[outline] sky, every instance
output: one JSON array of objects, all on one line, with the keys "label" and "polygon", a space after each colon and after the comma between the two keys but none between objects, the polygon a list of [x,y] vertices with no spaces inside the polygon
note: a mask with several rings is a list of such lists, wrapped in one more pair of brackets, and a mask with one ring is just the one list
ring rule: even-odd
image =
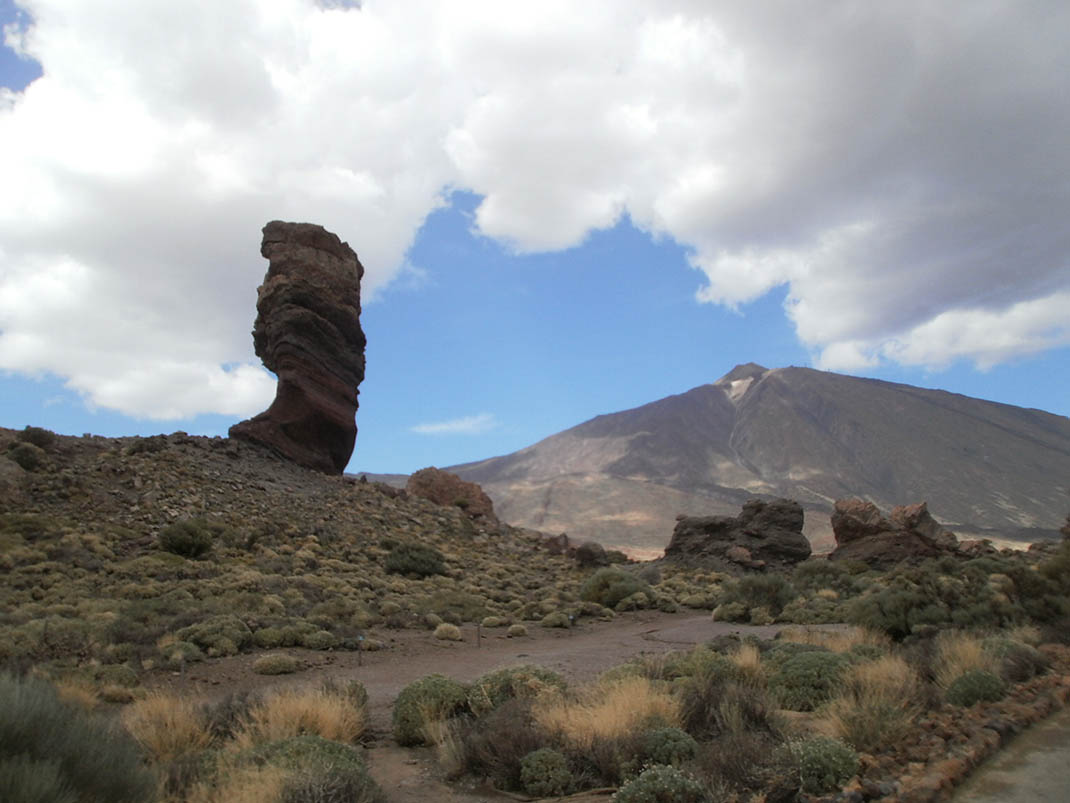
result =
[{"label": "sky", "polygon": [[0,426],[116,436],[178,431],[214,436],[271,404],[275,382],[252,352],[256,291],[268,264],[258,255],[262,225],[272,219],[318,222],[351,244],[364,266],[362,322],[368,341],[351,471],[406,472],[505,454],[602,413],[627,409],[715,380],[740,362],[802,366],[925,386],[1070,416],[1070,4],[1022,0],[902,0],[895,3],[695,0],[552,2],[237,0],[0,0]]}]

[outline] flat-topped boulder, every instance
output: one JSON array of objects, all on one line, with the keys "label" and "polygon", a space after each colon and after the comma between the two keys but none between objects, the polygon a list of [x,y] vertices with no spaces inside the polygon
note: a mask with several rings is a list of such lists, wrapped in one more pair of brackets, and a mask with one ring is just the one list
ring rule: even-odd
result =
[{"label": "flat-topped boulder", "polygon": [[683,516],[678,518],[671,541],[665,552],[666,560],[695,561],[709,567],[731,572],[771,570],[788,570],[811,556],[811,547],[803,532],[804,512],[799,503],[789,499],[767,501],[752,499],[745,503],[739,516]]}]

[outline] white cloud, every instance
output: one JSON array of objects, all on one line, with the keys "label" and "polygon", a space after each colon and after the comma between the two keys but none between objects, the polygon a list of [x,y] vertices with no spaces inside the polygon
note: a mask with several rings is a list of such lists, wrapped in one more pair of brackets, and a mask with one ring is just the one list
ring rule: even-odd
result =
[{"label": "white cloud", "polygon": [[0,95],[0,370],[57,373],[93,402],[136,415],[251,414],[271,401],[271,381],[258,369],[248,333],[263,262],[258,255],[259,227],[272,218],[318,221],[352,242],[364,264],[366,298],[401,274],[414,233],[449,188],[468,188],[484,196],[474,218],[476,230],[525,251],[565,248],[627,213],[637,225],[690,246],[692,265],[706,277],[698,299],[737,307],[779,286],[788,287],[787,313],[823,367],[866,367],[884,360],[933,366],[964,357],[982,366],[1067,342],[1068,324],[1045,318],[1070,289],[1067,152],[1070,11],[1057,4],[910,1],[887,4],[764,2],[546,2],[535,4],[374,0],[360,4],[299,0],[139,0],[19,0],[37,23],[6,32],[7,40],[42,63],[45,75],[23,93]]},{"label": "white cloud", "polygon": [[410,431],[418,434],[441,435],[469,435],[480,434],[492,430],[498,425],[494,415],[489,413],[480,413],[480,414],[439,422],[421,424],[411,427]]}]

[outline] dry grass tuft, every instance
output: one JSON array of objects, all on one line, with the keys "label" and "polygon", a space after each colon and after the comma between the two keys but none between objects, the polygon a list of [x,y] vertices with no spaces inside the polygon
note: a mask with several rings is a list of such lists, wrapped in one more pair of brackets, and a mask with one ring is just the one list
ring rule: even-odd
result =
[{"label": "dry grass tuft", "polygon": [[936,635],[933,662],[933,674],[936,685],[945,691],[955,680],[967,672],[976,669],[987,670],[999,676],[1001,667],[1000,659],[992,653],[984,649],[982,639],[975,635],[961,631],[945,630]]},{"label": "dry grass tuft", "polygon": [[206,748],[211,742],[211,733],[195,702],[156,692],[132,703],[122,714],[122,724],[140,745],[157,761],[169,761],[188,753]]},{"label": "dry grass tuft", "polygon": [[265,766],[233,769],[222,775],[218,782],[196,784],[184,799],[183,803],[281,803],[290,773],[278,767]]},{"label": "dry grass tuft", "polygon": [[680,720],[679,703],[664,687],[644,677],[625,677],[620,679],[598,683],[574,697],[558,694],[547,694],[536,700],[532,710],[533,720],[546,731],[559,734],[576,748],[588,749],[598,741],[612,741],[655,726],[678,726]]},{"label": "dry grass tuft", "polygon": [[734,652],[729,655],[729,659],[739,672],[738,678],[743,684],[761,687],[765,687],[767,683],[767,670],[761,659],[761,653],[755,644],[743,644]]},{"label": "dry grass tuft", "polygon": [[330,740],[346,743],[354,743],[363,733],[366,722],[364,707],[347,696],[322,689],[316,690],[284,690],[252,707],[242,722],[232,742],[239,751],[259,743],[286,739],[307,733],[315,734]]},{"label": "dry grass tuft", "polygon": [[1005,631],[1004,635],[1011,640],[1020,642],[1035,647],[1039,645],[1043,639],[1040,628],[1035,625],[1029,624],[1023,624]]},{"label": "dry grass tuft", "polygon": [[891,640],[887,634],[869,629],[854,627],[830,630],[802,627],[782,629],[780,636],[782,640],[799,643],[822,646],[834,652],[848,652],[854,647],[860,645],[874,646],[883,649],[890,648]]},{"label": "dry grass tuft", "polygon": [[65,702],[73,704],[86,711],[92,711],[100,702],[100,696],[95,686],[87,681],[70,678],[66,678],[53,682],[59,698]]},{"label": "dry grass tuft", "polygon": [[841,692],[831,700],[826,709],[826,716],[834,734],[863,752],[872,752],[904,735],[921,709],[919,703],[920,681],[916,671],[902,657],[889,655],[848,668],[841,679]]}]

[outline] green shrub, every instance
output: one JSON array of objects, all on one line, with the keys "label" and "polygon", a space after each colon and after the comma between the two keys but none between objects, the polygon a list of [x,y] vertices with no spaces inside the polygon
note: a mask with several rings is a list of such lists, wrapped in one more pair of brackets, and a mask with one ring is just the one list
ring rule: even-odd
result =
[{"label": "green shrub", "polygon": [[290,778],[282,791],[281,803],[386,803],[387,798],[381,789],[370,776],[366,769],[349,768],[345,769],[331,767],[325,770],[316,772],[301,772]]},{"label": "green shrub", "polygon": [[649,594],[643,591],[639,591],[625,597],[616,603],[614,607],[614,611],[621,612],[646,609],[650,606],[651,598]]},{"label": "green shrub", "polygon": [[700,783],[672,766],[654,765],[644,770],[638,777],[621,787],[612,799],[617,803],[709,803],[711,797]]},{"label": "green shrub", "polygon": [[554,611],[544,616],[540,621],[540,626],[548,628],[569,628],[571,623],[567,614],[559,611]]},{"label": "green shrub", "polygon": [[33,472],[47,464],[47,458],[43,449],[31,443],[19,442],[8,448],[7,456],[24,469]]},{"label": "green shrub", "polygon": [[441,674],[435,674],[416,681],[403,689],[396,700],[393,712],[394,739],[402,746],[412,746],[426,743],[425,726],[432,720],[448,718],[464,710],[467,699],[467,690],[459,683]]},{"label": "green shrub", "polygon": [[572,783],[572,776],[565,756],[550,748],[542,748],[525,755],[520,762],[520,779],[525,792],[534,797],[560,796],[566,792]]},{"label": "green shrub", "polygon": [[144,767],[137,747],[126,734],[81,710],[62,703],[47,683],[0,674],[0,799],[7,803],[76,800],[80,803],[129,803],[152,800],[157,782]]},{"label": "green shrub", "polygon": [[713,621],[742,622],[746,622],[749,618],[749,614],[746,606],[739,602],[726,602],[718,605],[713,611],[712,616]]},{"label": "green shrub", "polygon": [[1001,659],[1001,676],[1005,681],[1013,683],[1022,682],[1047,670],[1049,663],[1048,658],[1036,648],[1024,643],[1005,637],[996,636],[984,639],[983,644],[985,651],[997,656]]},{"label": "green shrub", "polygon": [[165,528],[159,533],[158,542],[162,550],[187,558],[197,558],[207,553],[212,548],[213,536],[211,529],[202,519],[190,519],[177,522]]},{"label": "green shrub", "polygon": [[798,771],[802,792],[818,795],[839,791],[858,771],[858,754],[840,740],[827,737],[814,737],[806,739],[790,742],[786,747],[794,767]]},{"label": "green shrub", "polygon": [[522,637],[527,636],[527,628],[522,624],[516,623],[511,625],[510,625],[507,631],[507,636],[511,638]]},{"label": "green shrub", "polygon": [[434,575],[444,575],[446,571],[444,556],[436,549],[426,545],[415,543],[402,543],[395,546],[386,557],[384,568],[387,573],[406,575],[412,575],[418,578],[423,578]]},{"label": "green shrub", "polygon": [[796,595],[795,589],[785,577],[777,574],[749,574],[726,584],[724,602],[739,602],[749,609],[766,608],[772,617],[776,617]]},{"label": "green shrub", "polygon": [[184,641],[176,641],[158,649],[164,665],[170,668],[178,668],[188,663],[196,663],[204,660],[204,654],[198,646],[192,643]]},{"label": "green shrub", "polygon": [[619,602],[632,595],[647,590],[646,585],[634,575],[617,567],[608,567],[599,569],[586,580],[580,590],[580,599],[593,602],[609,608],[614,608]]},{"label": "green shrub", "polygon": [[470,687],[467,698],[468,706],[473,713],[479,716],[497,708],[512,699],[530,699],[546,689],[552,688],[563,690],[567,687],[565,680],[558,674],[543,667],[532,665],[523,665],[494,671],[479,677]]},{"label": "green shrub", "polygon": [[667,727],[649,731],[642,736],[642,749],[643,757],[648,763],[677,766],[694,758],[698,748],[697,742],[683,730],[673,727]]},{"label": "green shrub", "polygon": [[811,651],[799,653],[787,659],[770,677],[769,688],[781,701],[786,709],[798,711],[812,711],[829,699],[850,659],[844,655],[830,652]]},{"label": "green shrub", "polygon": [[386,797],[369,775],[365,764],[358,750],[351,746],[310,734],[262,744],[239,756],[238,762],[258,765],[271,764],[294,772],[284,786],[281,798],[282,803],[385,803]]},{"label": "green shrub", "polygon": [[968,707],[982,701],[994,702],[1003,698],[1006,688],[1002,679],[997,675],[987,670],[981,669],[974,669],[966,672],[951,683],[946,690],[946,700],[955,706]]},{"label": "green shrub", "polygon": [[29,425],[19,432],[17,436],[19,440],[33,445],[45,450],[49,449],[55,442],[57,437],[55,433],[47,429]]},{"label": "green shrub", "polygon": [[443,622],[437,626],[434,632],[434,638],[441,640],[461,641],[463,638],[460,628],[453,624]]},{"label": "green shrub", "polygon": [[294,657],[283,654],[268,654],[258,658],[253,662],[252,671],[257,674],[268,675],[290,674],[296,672],[300,667],[300,662]]},{"label": "green shrub", "polygon": [[300,645],[307,649],[316,650],[328,650],[338,646],[340,640],[338,636],[326,630],[314,630],[305,634],[300,637]]},{"label": "green shrub", "polygon": [[179,640],[191,642],[204,649],[209,657],[213,657],[235,655],[252,641],[252,633],[242,620],[231,614],[224,614],[211,617],[199,623],[181,629],[175,634]]}]

